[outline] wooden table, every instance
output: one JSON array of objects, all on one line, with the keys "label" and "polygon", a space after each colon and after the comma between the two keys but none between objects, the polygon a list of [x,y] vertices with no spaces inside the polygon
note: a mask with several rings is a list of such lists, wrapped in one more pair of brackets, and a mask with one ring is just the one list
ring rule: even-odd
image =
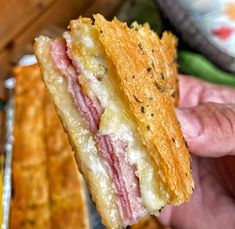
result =
[{"label": "wooden table", "polygon": [[68,1],[62,0],[0,0],[0,13],[1,17],[0,24],[0,98],[4,98],[5,96],[3,88],[3,82],[6,77],[10,75],[12,67],[15,65],[22,55],[27,54],[33,54],[33,44],[34,38],[40,34],[48,35],[52,29],[54,33],[59,32],[55,28],[60,28],[65,29],[71,19],[76,18],[80,15],[86,16],[90,16],[94,13],[98,12],[109,18],[113,16],[125,0],[70,0]]}]

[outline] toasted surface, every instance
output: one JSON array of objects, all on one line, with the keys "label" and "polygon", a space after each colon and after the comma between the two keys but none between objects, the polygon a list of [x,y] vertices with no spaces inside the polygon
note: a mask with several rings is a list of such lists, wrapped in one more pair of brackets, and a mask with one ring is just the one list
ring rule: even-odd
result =
[{"label": "toasted surface", "polygon": [[160,42],[161,42],[161,51],[164,57],[165,75],[165,79],[167,86],[168,93],[174,104],[176,106],[178,105],[179,97],[179,85],[177,67],[176,58],[177,60],[177,51],[176,47],[177,43],[177,40],[175,36],[168,32],[164,32]]},{"label": "toasted surface", "polygon": [[15,104],[16,110],[15,115],[14,136],[16,140],[14,143],[14,147],[13,162],[19,162],[23,165],[31,165],[40,163],[45,162],[46,158],[45,147],[44,135],[45,133],[43,117],[44,107],[44,103],[43,98],[46,92],[42,81],[38,75],[39,71],[39,68],[34,66],[23,67],[16,67],[14,70],[14,74],[16,78],[15,99]]},{"label": "toasted surface", "polygon": [[33,208],[21,207],[23,208],[12,208],[11,211],[10,224],[9,228],[14,229],[50,229],[51,227],[50,216],[50,212],[47,205],[41,205]]},{"label": "toasted surface", "polygon": [[[78,173],[78,169],[76,164],[75,163],[75,158],[71,155],[67,155],[62,157],[56,158],[51,158],[50,157],[48,167],[49,165],[48,174],[49,172],[50,192],[52,201],[56,201],[73,195],[79,193],[83,190],[83,186],[82,179]],[[85,208],[81,209],[81,213],[83,213],[83,209],[85,210],[86,208],[84,198],[81,192],[81,198],[80,202],[84,203],[84,207]]]},{"label": "toasted surface", "polygon": [[131,32],[138,42],[138,46],[142,53],[146,53],[149,59],[148,62],[148,70],[150,73],[153,69],[157,72],[151,76],[153,81],[154,81],[160,78],[165,82],[165,86],[163,83],[162,85],[165,93],[169,94],[172,101],[176,106],[178,104],[179,94],[177,68],[176,60],[177,56],[176,49],[177,41],[176,37],[172,34],[168,32],[164,32],[161,40],[156,33],[151,30],[148,24],[140,25],[135,22],[132,26]]},{"label": "toasted surface", "polygon": [[158,174],[157,181],[163,190],[162,194],[168,204],[179,204],[187,200],[191,197],[193,184],[192,176],[190,170],[190,160],[188,151],[186,146],[178,123],[174,112],[173,105],[168,95],[161,90],[165,82],[160,77],[156,77],[155,82],[150,77],[158,72],[154,69],[148,71],[148,64],[150,60],[149,56],[141,51],[138,46],[138,41],[132,32],[128,29],[127,25],[115,19],[111,22],[106,21],[101,15],[94,15],[96,27],[98,31],[103,31],[99,35],[99,39],[103,45],[108,58],[112,61],[116,68],[117,73],[117,78],[116,82],[123,93],[125,101],[136,122],[138,133],[148,153],[154,162],[154,167]]},{"label": "toasted surface", "polygon": [[[43,83],[39,67],[37,64],[30,66],[19,66],[14,69],[14,74],[16,77],[15,99],[16,103],[15,114],[14,135],[15,139],[14,146],[14,154],[12,170],[13,172],[13,187],[14,193],[11,206],[11,228],[68,228],[72,229],[83,228],[89,228],[88,217],[82,178],[78,171],[74,156],[66,135],[61,124],[57,114]],[[63,216],[60,220],[55,221],[55,217],[62,214],[66,215],[66,227]],[[69,203],[65,208],[61,202]]]},{"label": "toasted surface", "polygon": [[39,37],[35,43],[35,49],[42,73],[45,84],[57,108],[57,110],[63,123],[64,127],[68,134],[71,143],[76,154],[75,154],[78,164],[80,170],[84,176],[90,189],[93,199],[105,225],[109,228],[120,228],[121,223],[120,220],[113,189],[110,187],[111,181],[107,174],[103,160],[98,154],[92,134],[84,127],[84,124],[80,116],[77,112],[76,107],[74,107],[72,98],[68,92],[65,80],[57,68],[56,69],[51,61],[49,50],[49,45],[50,39],[45,37]]},{"label": "toasted surface", "polygon": [[18,163],[13,163],[13,175],[14,193],[12,205],[14,209],[15,208],[28,207],[28,208],[39,205],[44,205],[48,204],[49,198],[49,196],[47,174],[46,166],[43,164],[31,165],[26,167],[22,166]]},{"label": "toasted surface", "polygon": [[84,206],[80,199],[80,194],[76,194],[63,199],[60,199],[60,201],[54,202],[51,207],[51,224],[53,225],[52,229],[82,229],[89,228],[87,220],[89,219],[83,214],[81,214],[81,210],[85,207]]},{"label": "toasted surface", "polygon": [[[69,155],[73,155],[74,154],[68,140],[67,134],[65,132],[58,116],[54,105],[52,102],[48,93],[47,92],[44,100],[45,102],[45,129],[46,141],[47,157],[50,159],[57,159],[63,158]],[[38,69],[38,73],[42,82],[43,82],[40,70]]]},{"label": "toasted surface", "polygon": [[12,182],[14,195],[12,195],[10,217],[10,228],[14,229],[17,228],[50,228],[50,220],[49,187],[47,173],[46,158],[45,128],[44,130],[44,103],[43,99],[46,92],[43,84],[38,75],[39,71],[39,68],[35,66],[30,66],[26,67],[16,67],[14,70],[14,74],[16,78],[15,97],[15,112],[14,129],[13,133],[14,137],[14,147],[12,167]]}]

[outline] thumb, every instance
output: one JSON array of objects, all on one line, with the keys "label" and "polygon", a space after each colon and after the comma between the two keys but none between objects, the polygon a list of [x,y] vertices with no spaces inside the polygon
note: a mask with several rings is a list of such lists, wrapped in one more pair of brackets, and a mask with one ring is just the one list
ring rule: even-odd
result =
[{"label": "thumb", "polygon": [[177,117],[181,125],[184,137],[185,137],[189,147],[189,150],[193,153],[200,156],[211,157],[218,157],[228,155],[235,155],[235,104],[226,104],[206,103],[201,105],[184,109],[176,109]]}]

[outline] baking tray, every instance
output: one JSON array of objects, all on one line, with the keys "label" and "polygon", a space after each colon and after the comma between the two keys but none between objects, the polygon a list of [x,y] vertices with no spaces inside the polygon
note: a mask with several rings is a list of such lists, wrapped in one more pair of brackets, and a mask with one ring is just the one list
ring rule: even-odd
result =
[{"label": "baking tray", "polygon": [[12,77],[5,81],[4,85],[6,89],[7,95],[7,101],[6,105],[4,109],[5,115],[5,134],[4,138],[5,142],[4,147],[4,161],[3,182],[3,197],[2,202],[3,212],[3,216],[2,229],[8,229],[9,221],[10,204],[11,198],[11,165],[12,161],[13,145],[13,138],[14,106],[14,98],[13,93],[14,95],[15,79]]}]

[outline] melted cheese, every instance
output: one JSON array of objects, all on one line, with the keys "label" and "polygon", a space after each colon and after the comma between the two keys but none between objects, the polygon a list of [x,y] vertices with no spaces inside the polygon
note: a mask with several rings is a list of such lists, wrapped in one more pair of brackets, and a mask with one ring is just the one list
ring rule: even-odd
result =
[{"label": "melted cheese", "polygon": [[119,215],[115,200],[114,199],[114,193],[113,188],[108,185],[111,181],[107,173],[106,166],[104,160],[100,157],[95,145],[95,141],[91,134],[84,125],[81,117],[78,113],[76,107],[74,106],[72,98],[68,92],[67,94],[67,83],[66,81],[59,71],[55,70],[54,65],[50,60],[49,51],[49,39],[45,37],[39,37],[38,40],[37,54],[43,67],[44,80],[48,90],[53,95],[54,102],[58,109],[57,111],[62,119],[66,129],[68,130],[70,136],[73,143],[73,147],[78,148],[74,151],[80,153],[79,159],[81,162],[82,166],[86,168],[86,174],[89,180],[90,175],[89,175],[92,170],[93,189],[97,194],[92,196],[98,196],[99,199],[103,199],[99,202],[105,203],[104,208],[106,208],[101,210],[109,216],[110,223],[113,223],[114,225],[118,224],[117,219],[119,219]]},{"label": "melted cheese", "polygon": [[[101,118],[99,129],[102,134],[110,134],[116,138],[123,140],[127,145],[127,158],[131,165],[135,165],[136,170],[136,174],[139,179],[140,185],[141,197],[144,205],[151,214],[158,214],[158,210],[165,205],[165,201],[161,199],[157,193],[157,187],[154,187],[154,171],[149,158],[135,133],[137,132],[134,122],[127,114],[125,106],[116,90],[116,88],[111,82],[113,77],[115,77],[115,71],[110,63],[106,60],[104,52],[97,38],[97,32],[93,26],[87,25],[79,25],[79,29],[72,30],[70,33],[72,40],[72,44],[76,44],[80,43],[79,47],[83,47],[82,51],[72,49],[76,63],[79,63],[79,67],[82,75],[86,77],[89,85],[89,96],[96,96],[100,101],[105,110]],[[94,160],[93,169],[96,169],[97,165]],[[100,69],[104,69],[106,70],[100,73]],[[90,40],[86,38],[90,36]]]}]

